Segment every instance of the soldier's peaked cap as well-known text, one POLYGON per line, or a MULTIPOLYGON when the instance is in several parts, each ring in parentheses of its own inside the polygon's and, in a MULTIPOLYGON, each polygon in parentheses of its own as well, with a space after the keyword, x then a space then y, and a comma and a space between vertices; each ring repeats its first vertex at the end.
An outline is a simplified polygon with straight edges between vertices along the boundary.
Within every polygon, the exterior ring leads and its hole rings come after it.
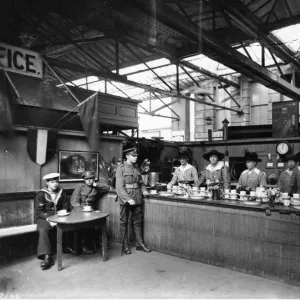
POLYGON ((138 154, 137 149, 135 148, 129 148, 125 150, 123 150, 124 155, 125 154, 129 154, 135 156, 139 155, 138 154))
POLYGON ((85 171, 82 175, 83 180, 84 179, 95 178, 95 172, 93 171, 87 170, 89 171, 85 171))

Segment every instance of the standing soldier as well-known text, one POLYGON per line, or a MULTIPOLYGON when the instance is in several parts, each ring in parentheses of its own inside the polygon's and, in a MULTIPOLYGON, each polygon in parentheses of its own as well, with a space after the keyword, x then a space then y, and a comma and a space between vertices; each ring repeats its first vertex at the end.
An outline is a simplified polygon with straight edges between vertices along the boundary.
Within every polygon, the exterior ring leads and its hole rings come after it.
MULTIPOLYGON (((83 209, 84 206, 91 206, 95 210, 95 204, 97 197, 100 193, 104 193, 110 191, 110 186, 104 184, 100 184, 95 182, 95 175, 94 171, 86 171, 82 174, 82 178, 86 181, 83 185, 77 187, 74 191, 71 197, 71 204, 74 209, 83 209)), ((92 254, 96 251, 91 249, 88 245, 94 240, 95 234, 94 230, 85 229, 81 231, 81 236, 82 252, 85 254, 92 254)))
POLYGON ((147 248, 143 241, 143 195, 145 196, 149 195, 142 180, 140 172, 136 166, 134 165, 137 161, 138 154, 136 148, 131 148, 122 152, 126 155, 126 161, 117 168, 116 173, 116 191, 118 196, 120 207, 120 222, 121 234, 124 240, 122 251, 126 254, 131 254, 129 247, 127 236, 127 230, 129 215, 131 213, 136 240, 136 250, 147 252, 151 252, 151 250, 147 248))

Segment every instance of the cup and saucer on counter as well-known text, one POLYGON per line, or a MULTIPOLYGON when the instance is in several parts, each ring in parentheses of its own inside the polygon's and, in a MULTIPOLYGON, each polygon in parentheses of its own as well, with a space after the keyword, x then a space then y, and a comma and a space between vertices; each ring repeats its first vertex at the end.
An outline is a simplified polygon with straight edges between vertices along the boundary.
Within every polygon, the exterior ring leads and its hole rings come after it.
POLYGON ((239 200, 242 201, 247 201, 248 200, 248 196, 246 195, 246 191, 240 191, 239 196, 239 200))
POLYGON ((89 212, 93 211, 92 207, 90 205, 86 205, 84 206, 82 211, 85 212, 89 212))
POLYGON ((238 195, 236 190, 231 190, 229 199, 232 200, 237 200, 237 195, 238 195))
MULTIPOLYGON (((158 194, 157 190, 153 189, 151 189, 150 191, 149 189, 149 194, 152 195, 157 195, 158 194)), ((168 192, 171 192, 171 189, 169 189, 168 192)))
POLYGON ((229 199, 230 197, 230 190, 229 189, 225 189, 224 192, 224 199, 229 199))
POLYGON ((294 208, 299 209, 300 209, 300 194, 294 193, 292 198, 291 199, 291 204, 292 204, 294 208))
POLYGON ((61 217, 66 216, 70 214, 71 213, 67 212, 67 210, 63 209, 64 210, 59 210, 57 213, 58 216, 61 217))

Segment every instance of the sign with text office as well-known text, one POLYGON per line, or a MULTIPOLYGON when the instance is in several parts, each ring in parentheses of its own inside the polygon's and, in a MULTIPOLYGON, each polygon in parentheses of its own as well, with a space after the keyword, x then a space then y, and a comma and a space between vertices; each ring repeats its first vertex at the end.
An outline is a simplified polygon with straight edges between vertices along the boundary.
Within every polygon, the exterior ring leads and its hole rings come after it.
POLYGON ((41 57, 38 53, 25 49, 20 48, 3 43, 0 43, 0 64, 5 70, 25 75, 39 78, 43 78, 43 65, 41 57))
POLYGON ((272 125, 273 137, 290 137, 299 136, 298 126, 299 120, 299 106, 298 102, 294 101, 287 101, 281 102, 272 103, 272 125))

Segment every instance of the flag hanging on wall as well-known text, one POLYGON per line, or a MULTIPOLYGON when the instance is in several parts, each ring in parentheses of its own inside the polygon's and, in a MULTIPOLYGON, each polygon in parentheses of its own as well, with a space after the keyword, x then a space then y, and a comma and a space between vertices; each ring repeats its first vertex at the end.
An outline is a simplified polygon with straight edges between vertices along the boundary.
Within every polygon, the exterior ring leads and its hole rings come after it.
POLYGON ((99 152, 100 142, 100 136, 98 110, 98 93, 96 93, 82 103, 84 104, 79 104, 79 113, 83 129, 84 129, 87 138, 91 151, 95 151, 99 152))
POLYGON ((48 161, 55 155, 56 151, 57 135, 57 131, 53 130, 35 129, 28 129, 27 140, 27 151, 31 160, 39 165, 43 165, 48 161))

